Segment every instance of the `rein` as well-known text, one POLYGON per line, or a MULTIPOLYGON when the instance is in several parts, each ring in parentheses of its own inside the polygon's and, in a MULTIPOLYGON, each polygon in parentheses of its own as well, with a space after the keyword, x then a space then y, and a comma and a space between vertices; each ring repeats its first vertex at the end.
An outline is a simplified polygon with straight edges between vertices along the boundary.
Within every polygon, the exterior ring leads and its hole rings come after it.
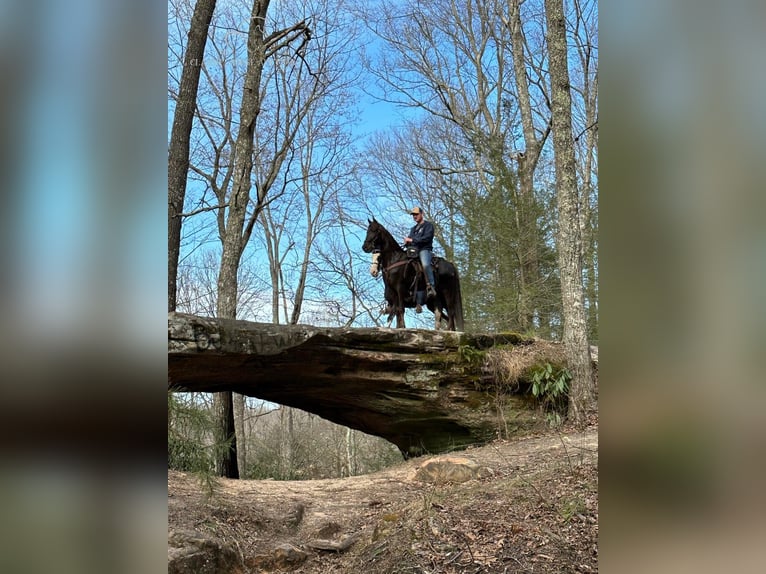
MULTIPOLYGON (((377 276, 381 269, 380 252, 376 250, 373 254, 370 270, 372 276, 375 277, 377 276)), ((411 261, 407 259, 392 264, 382 269, 384 274, 399 266, 406 265, 411 261)))
MULTIPOLYGON (((377 276, 381 269, 382 264, 380 258, 384 250, 381 248, 377 248, 373 251, 372 258, 372 263, 370 268, 370 272, 373 277, 377 277, 377 276)), ((410 264, 412 260, 408 258, 387 266, 382 269, 384 275, 396 268, 401 266, 410 264)), ((376 243, 380 241, 386 242, 378 235, 376 243)), ((385 229, 383 229, 384 233, 385 229)))
MULTIPOLYGON (((406 266, 414 262, 409 258, 394 263, 384 268, 383 269, 383 275, 385 276, 392 270, 398 267, 402 266, 406 266)), ((412 294, 415 290, 419 273, 416 268, 415 278, 414 276, 412 283, 409 288, 412 294)), ((376 262, 378 269, 380 266, 380 261, 379 258, 376 262)), ((376 274, 373 275, 376 276, 376 274)))
POLYGON ((383 271, 384 273, 389 271, 397 267, 410 263, 410 260, 406 259, 408 260, 403 260, 392 264, 384 268, 383 271))

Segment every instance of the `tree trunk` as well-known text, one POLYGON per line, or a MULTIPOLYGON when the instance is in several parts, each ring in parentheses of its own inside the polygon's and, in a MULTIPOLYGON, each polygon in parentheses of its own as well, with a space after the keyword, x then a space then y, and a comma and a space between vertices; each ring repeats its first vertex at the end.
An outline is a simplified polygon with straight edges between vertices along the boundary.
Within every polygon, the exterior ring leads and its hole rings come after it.
POLYGON ((587 289, 586 293, 588 302, 588 318, 589 340, 598 340, 598 288, 596 268, 597 262, 596 238, 598 229, 597 218, 593 212, 590 202, 594 189, 592 178, 594 154, 597 144, 597 130, 595 126, 597 120, 596 97, 596 86, 594 85, 587 100, 586 107, 586 153, 583 172, 583 191, 582 196, 583 208, 583 225, 584 233, 583 238, 586 274, 588 279, 587 289))
POLYGON ((297 324, 300 318, 305 293, 313 239, 314 237, 314 224, 307 200, 307 217, 306 240, 302 259, 298 284, 295 290, 295 294, 293 304, 293 308, 290 318, 290 324, 297 324))
POLYGON ((177 272, 180 249, 181 227, 189 161, 190 135, 192 128, 201 68, 209 27, 217 0, 198 0, 195 7, 188 35, 188 42, 183 65, 168 151, 168 311, 174 311, 176 307, 177 287, 177 272))
POLYGON ((294 410, 286 406, 282 406, 280 412, 281 441, 282 445, 280 451, 281 457, 280 459, 281 477, 288 480, 294 478, 295 466, 294 460, 295 458, 294 449, 295 443, 294 436, 294 410))
POLYGON ((355 433, 353 429, 347 427, 346 432, 346 460, 347 472, 346 476, 352 476, 356 474, 356 446, 355 433))
MULTIPOLYGON (((236 318, 238 285, 237 275, 244 246, 243 231, 250 196, 255 124, 260 110, 260 85, 265 55, 264 46, 264 27, 269 0, 256 0, 253 5, 248 36, 248 61, 240 113, 240 125, 235 146, 235 164, 233 188, 230 197, 220 268, 217 284, 217 315, 222 318, 236 318)), ((218 439, 230 440, 232 448, 225 454, 226 461, 220 461, 217 467, 226 470, 236 469, 237 464, 236 441, 234 434, 233 409, 220 408, 220 416, 231 417, 231 420, 222 420, 219 428, 221 432, 230 432, 231 434, 218 439)), ((226 392, 218 399, 226 405, 233 403, 231 392, 226 392)), ((239 477, 223 474, 231 479, 239 477)))
POLYGON ((240 111, 240 125, 235 145, 235 165, 233 186, 229 202, 218 283, 218 301, 217 316, 224 318, 235 318, 237 309, 237 274, 243 249, 243 234, 247 208, 250 200, 251 180, 253 160, 254 135, 257 118, 260 112, 260 87, 265 55, 265 46, 264 25, 269 4, 269 0, 256 0, 253 5, 248 36, 248 60, 240 111))
POLYGON ((237 445, 237 457, 238 467, 246 476, 247 470, 247 457, 246 438, 247 434, 245 421, 247 408, 246 403, 246 397, 239 393, 233 393, 234 416, 235 430, 235 436, 239 438, 237 445))
POLYGON ((595 391, 587 331, 582 274, 582 244, 573 136, 571 124, 571 98, 567 54, 566 23, 563 8, 563 0, 545 0, 551 89, 552 122, 559 221, 558 240, 558 251, 563 310, 563 341, 572 378, 570 394, 569 417, 576 423, 582 423, 589 411, 595 407, 595 391))
POLYGON ((234 422, 234 412, 232 396, 232 392, 214 393, 214 408, 219 427, 217 430, 217 436, 227 442, 219 442, 220 447, 221 456, 216 457, 216 471, 218 475, 230 478, 239 478, 239 473, 237 457, 236 438, 234 422))

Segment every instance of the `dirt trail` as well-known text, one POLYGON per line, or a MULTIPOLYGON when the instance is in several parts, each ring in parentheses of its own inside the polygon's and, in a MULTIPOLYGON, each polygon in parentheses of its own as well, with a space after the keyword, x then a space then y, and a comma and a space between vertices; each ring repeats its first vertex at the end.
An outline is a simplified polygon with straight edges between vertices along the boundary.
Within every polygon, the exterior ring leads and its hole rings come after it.
POLYGON ((235 545, 245 558, 267 553, 282 542, 305 548, 314 540, 355 536, 361 541, 345 554, 316 552, 294 572, 352 571, 362 567, 368 572, 382 572, 403 560, 443 565, 443 572, 461 571, 469 557, 476 572, 494 572, 508 549, 508 560, 521 564, 519 556, 527 552, 526 572, 564 572, 572 560, 580 562, 580 571, 594 572, 597 529, 597 473, 598 430, 594 427, 582 432, 573 431, 501 442, 454 453, 491 470, 482 478, 461 484, 438 487, 415 479, 415 471, 431 457, 420 457, 373 474, 339 479, 298 481, 248 480, 221 480, 209 499, 197 476, 171 471, 168 475, 168 517, 170 530, 191 530, 210 534, 235 545), (568 563, 560 571, 540 556, 568 563), (420 533, 426 533, 430 548, 420 549, 420 533), (476 548, 465 554, 462 541, 469 542, 476 548), (380 547, 381 536, 392 544, 380 547), (543 552, 534 548, 550 545, 554 546, 543 552))

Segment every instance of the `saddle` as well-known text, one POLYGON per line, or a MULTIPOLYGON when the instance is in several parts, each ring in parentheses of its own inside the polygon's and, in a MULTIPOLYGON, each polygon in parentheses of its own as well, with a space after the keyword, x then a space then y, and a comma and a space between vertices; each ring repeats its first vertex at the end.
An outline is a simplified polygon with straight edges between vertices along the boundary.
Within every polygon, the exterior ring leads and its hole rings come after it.
MULTIPOLYGON (((405 250, 407 258, 410 259, 418 260, 418 255, 419 251, 416 247, 408 246, 405 250)), ((435 270, 442 258, 432 253, 432 258, 431 265, 435 270)))

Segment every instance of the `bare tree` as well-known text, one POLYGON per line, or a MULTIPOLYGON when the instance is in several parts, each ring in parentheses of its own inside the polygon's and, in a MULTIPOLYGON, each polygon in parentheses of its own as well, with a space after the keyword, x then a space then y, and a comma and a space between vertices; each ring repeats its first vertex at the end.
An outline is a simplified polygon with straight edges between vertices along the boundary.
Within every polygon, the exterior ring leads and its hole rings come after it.
POLYGON ((551 91, 553 136, 559 221, 558 246, 561 288, 563 303, 563 341, 572 375, 569 409, 569 418, 576 423, 582 423, 589 412, 595 405, 595 392, 584 305, 584 293, 582 277, 582 236, 580 218, 580 201, 577 184, 574 139, 572 131, 570 83, 569 77, 566 22, 562 0, 545 0, 551 91))
POLYGON ((254 0, 247 41, 247 66, 239 114, 239 128, 234 148, 232 188, 229 196, 218 285, 217 316, 222 317, 235 317, 237 308, 237 272, 242 254, 258 216, 266 202, 268 194, 288 153, 294 132, 288 130, 285 138, 278 144, 271 163, 255 186, 254 208, 248 213, 251 200, 254 143, 265 87, 261 84, 265 62, 294 41, 303 39, 296 52, 299 56, 311 34, 305 20, 266 35, 266 19, 270 0, 254 0))
MULTIPOLYGON (((311 51, 305 54, 306 69, 295 69, 287 58, 275 61, 273 77, 269 79, 274 106, 282 116, 292 118, 296 129, 280 178, 275 184, 273 199, 262 211, 259 218, 266 246, 272 283, 272 321, 279 322, 281 314, 286 322, 297 324, 307 304, 312 306, 311 313, 316 316, 318 301, 312 300, 318 293, 318 268, 313 262, 314 251, 323 241, 323 236, 334 233, 340 216, 333 208, 355 170, 349 127, 354 117, 354 102, 350 89, 355 79, 350 71, 355 53, 352 44, 358 37, 356 20, 343 16, 342 3, 314 0, 312 4, 312 36, 311 51)), ((287 10, 283 16, 290 17, 287 10)))
MULTIPOLYGON (((262 75, 266 61, 297 40, 303 40, 294 52, 300 57, 311 33, 305 20, 267 35, 267 16, 270 0, 254 0, 250 19, 247 44, 247 65, 239 113, 239 127, 234 147, 232 186, 228 200, 220 268, 217 284, 217 316, 235 318, 237 311, 238 279, 237 275, 242 254, 257 218, 265 203, 270 190, 289 149, 290 134, 279 144, 265 178, 256 182, 255 205, 248 219, 248 210, 251 200, 254 145, 263 96, 262 75)), ((221 393, 216 396, 216 406, 220 423, 219 432, 230 441, 231 449, 218 465, 219 474, 236 479, 239 475, 237 462, 233 399, 231 393, 221 393)))
MULTIPOLYGON (((199 106, 198 120, 201 127, 193 171, 201 186, 190 215, 213 212, 222 250, 216 290, 216 316, 237 316, 247 297, 261 297, 247 292, 240 281, 242 256, 257 222, 271 218, 275 224, 266 231, 266 245, 272 262, 270 288, 285 295, 281 264, 285 255, 279 245, 290 210, 280 211, 269 206, 288 190, 296 187, 308 189, 302 182, 305 175, 291 169, 295 159, 301 157, 301 144, 296 138, 309 113, 322 96, 327 97, 327 86, 336 84, 339 71, 327 69, 329 31, 321 28, 322 36, 309 44, 312 33, 305 18, 293 25, 281 25, 273 18, 267 24, 268 2, 254 2, 247 37, 247 57, 243 57, 242 33, 237 29, 241 19, 236 7, 226 6, 219 28, 227 32, 212 38, 213 56, 203 68, 206 81, 205 99, 199 106), (266 26, 274 26, 278 30, 267 35, 266 26), (234 100, 237 93, 242 94, 238 109, 234 100), (243 60, 248 64, 244 72, 240 65, 243 60)), ((321 0, 303 9, 313 10, 312 19, 320 25, 334 26, 336 14, 330 12, 328 2, 321 0)), ((228 397, 218 397, 215 404, 221 411, 221 419, 229 417, 232 410, 228 397)), ((315 217, 308 217, 312 228, 305 243, 308 247, 321 227, 315 217)), ((273 299, 273 320, 278 322, 278 299, 273 299)), ((287 6, 279 18, 290 18, 287 6)), ((296 322, 300 309, 299 304, 293 311, 296 322)), ((296 293, 303 292, 300 281, 296 293)), ((237 412, 245 410, 238 404, 237 412)), ((302 274, 305 285, 305 265, 302 274)))
POLYGON ((189 165, 190 136, 193 123, 201 69, 209 27, 217 0, 197 0, 188 33, 188 39, 177 96, 168 153, 168 311, 174 311, 176 307, 177 277, 181 235, 182 217, 189 165))
POLYGON ((597 5, 595 0, 574 0, 573 5, 572 30, 571 34, 579 63, 572 78, 572 91, 580 96, 573 103, 573 115, 579 119, 574 139, 581 187, 580 199, 585 273, 586 280, 585 289, 587 307, 589 338, 598 338, 598 267, 597 262, 598 242, 597 185, 596 181, 598 132, 598 74, 597 70, 598 56, 597 23, 595 16, 597 5))

